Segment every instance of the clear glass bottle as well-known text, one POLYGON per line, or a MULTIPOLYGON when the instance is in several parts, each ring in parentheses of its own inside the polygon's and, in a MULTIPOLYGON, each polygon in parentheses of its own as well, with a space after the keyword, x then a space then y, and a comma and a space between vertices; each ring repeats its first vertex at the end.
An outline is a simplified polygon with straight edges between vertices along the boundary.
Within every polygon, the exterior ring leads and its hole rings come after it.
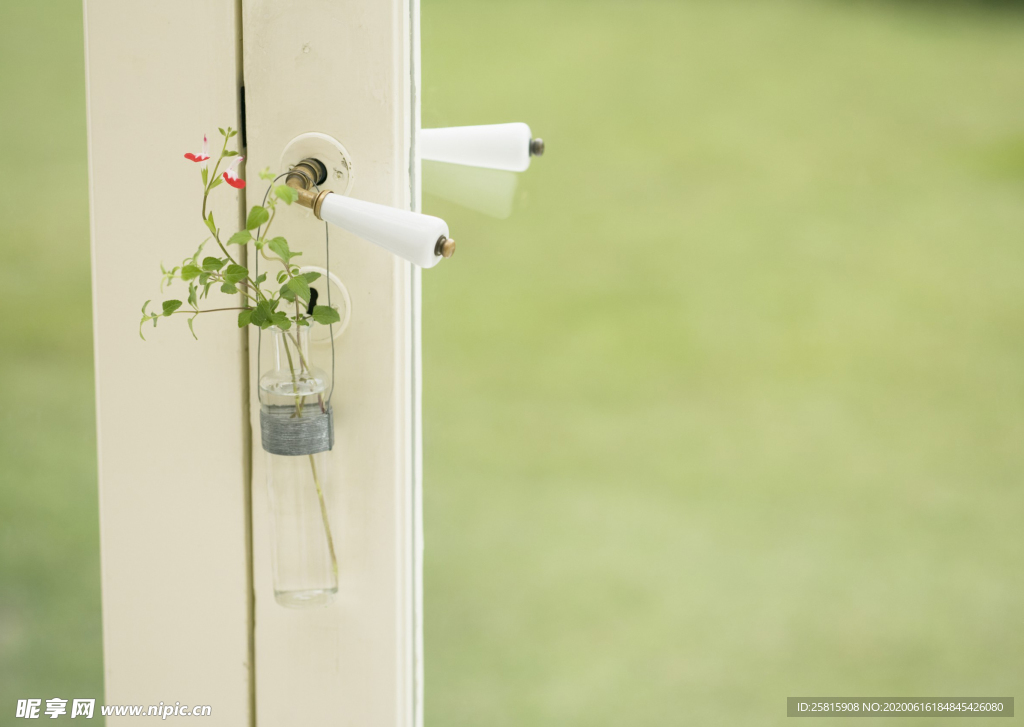
POLYGON ((325 372, 313 366, 309 353, 309 328, 293 326, 288 332, 273 327, 264 332, 264 345, 270 342, 273 347, 272 368, 260 377, 261 435, 265 455, 271 517, 272 564, 275 598, 280 605, 291 607, 323 605, 331 601, 338 588, 337 559, 329 516, 330 478, 328 453, 333 445, 333 414, 329 405, 329 381, 325 372))

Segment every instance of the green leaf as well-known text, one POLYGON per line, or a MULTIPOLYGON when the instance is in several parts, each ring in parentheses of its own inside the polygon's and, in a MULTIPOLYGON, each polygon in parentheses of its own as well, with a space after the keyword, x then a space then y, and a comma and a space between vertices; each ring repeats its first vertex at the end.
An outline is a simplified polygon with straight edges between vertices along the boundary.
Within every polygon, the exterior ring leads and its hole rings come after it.
POLYGON ((192 316, 187 319, 188 326, 195 340, 199 340, 195 333, 193 327, 193 321, 196 316, 192 316))
POLYGON ((182 301, 178 300, 168 300, 163 302, 162 307, 162 315, 169 316, 173 314, 176 310, 182 306, 182 301))
POLYGON ((142 307, 141 311, 144 316, 147 315, 146 310, 151 300, 146 300, 148 301, 145 301, 142 307))
POLYGON ((207 167, 203 167, 201 171, 201 175, 204 188, 205 188, 208 182, 208 175, 209 171, 207 167))
POLYGON ((267 244, 270 249, 283 260, 287 261, 291 256, 291 252, 287 240, 283 237, 279 236, 269 240, 267 244))
POLYGON ((202 269, 195 265, 185 265, 182 269, 181 276, 183 281, 189 281, 199 276, 203 272, 202 269))
POLYGON ((224 180, 222 176, 218 176, 217 178, 213 180, 209 187, 210 191, 211 190, 222 184, 224 180))
POLYGON ((252 236, 247 230, 243 230, 232 235, 227 242, 228 245, 236 244, 237 245, 246 245, 252 240, 252 236))
POLYGON ((227 262, 227 260, 214 257, 206 257, 203 261, 202 267, 204 271, 208 271, 208 272, 220 270, 227 262))
POLYGON ((268 302, 264 300, 259 302, 256 307, 252 312, 251 321, 253 324, 262 326, 265 323, 269 321, 273 313, 273 306, 268 302))
POLYGON ((228 150, 223 153, 224 158, 225 157, 232 157, 237 156, 240 152, 228 150))
POLYGON ((308 303, 310 298, 310 289, 308 284, 303 276, 295 276, 287 283, 287 287, 299 298, 308 303))
POLYGON ((287 287, 283 287, 280 291, 281 298, 291 303, 295 302, 295 296, 294 291, 287 287))
POLYGON ((238 288, 233 284, 226 282, 221 285, 220 292, 228 294, 234 294, 238 293, 238 288))
POLYGON ((250 211, 247 219, 246 226, 247 230, 254 230, 261 226, 269 220, 269 213, 263 206, 254 206, 250 211))
POLYGON ((271 170, 269 166, 260 171, 259 174, 260 178, 264 180, 272 180, 276 176, 271 170))
POLYGON ((271 324, 276 326, 284 330, 288 330, 291 326, 291 322, 285 312, 282 311, 278 311, 273 313, 269 320, 271 324))
POLYGON ((327 325, 340 322, 340 316, 337 310, 332 307, 318 305, 313 308, 312 316, 315 321, 320 324, 327 325))
POLYGON ((274 188, 274 195, 287 204, 290 205, 298 199, 298 192, 292 187, 285 185, 279 185, 274 188))
POLYGON ((216 236, 217 232, 212 211, 211 211, 205 221, 207 226, 210 230, 213 235, 216 236))
POLYGON ((321 274, 317 272, 310 272, 302 275, 308 285, 320 278, 321 274))
POLYGON ((189 291, 188 302, 191 307, 197 308, 197 286, 193 283, 189 283, 189 291))
POLYGON ((227 133, 224 128, 218 127, 218 129, 222 136, 227 136, 227 133))
POLYGON ((225 282, 233 284, 237 283, 245 279, 248 275, 248 271, 246 267, 236 264, 232 264, 224 271, 223 276, 225 282))
POLYGON ((291 251, 286 239, 283 237, 275 237, 267 243, 271 250, 287 263, 292 258, 301 255, 301 253, 291 251))
POLYGON ((287 278, 287 273, 283 271, 279 271, 276 276, 277 283, 283 284, 287 278))
POLYGON ((238 327, 242 328, 249 324, 253 316, 253 310, 248 309, 240 312, 238 318, 238 327))
POLYGON ((266 281, 267 277, 267 273, 262 273, 254 281, 256 285, 259 285, 266 281))

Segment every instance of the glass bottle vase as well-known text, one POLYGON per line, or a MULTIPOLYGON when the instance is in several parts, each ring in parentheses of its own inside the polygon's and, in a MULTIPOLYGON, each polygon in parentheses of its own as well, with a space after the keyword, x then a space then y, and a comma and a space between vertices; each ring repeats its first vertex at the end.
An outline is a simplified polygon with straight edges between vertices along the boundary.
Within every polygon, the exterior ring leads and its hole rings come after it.
POLYGON ((286 607, 305 607, 328 604, 338 590, 337 558, 329 514, 331 483, 328 454, 333 444, 333 414, 328 400, 329 388, 327 374, 313 366, 309 353, 309 327, 294 326, 287 332, 274 327, 264 332, 273 346, 272 366, 260 379, 261 435, 265 456, 271 520, 272 569, 276 602, 286 607))

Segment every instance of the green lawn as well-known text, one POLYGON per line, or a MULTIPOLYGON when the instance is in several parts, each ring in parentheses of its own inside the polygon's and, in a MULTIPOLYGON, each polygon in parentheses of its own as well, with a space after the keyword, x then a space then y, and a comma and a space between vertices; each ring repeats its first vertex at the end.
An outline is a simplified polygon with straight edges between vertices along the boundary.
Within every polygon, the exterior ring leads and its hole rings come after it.
MULTIPOLYGON (((423 2, 424 122, 427 126, 526 120, 548 141, 548 154, 521 178, 515 216, 500 222, 427 195, 425 209, 446 217, 460 246, 456 258, 425 275, 427 721, 436 727, 663 727, 676 724, 785 724, 785 696, 1019 696, 1024 682, 1024 534, 1024 295, 1024 11, 1000 5, 832 0, 656 2, 423 2)), ((0 724, 9 724, 15 698, 101 694, 101 670, 81 22, 78 2, 0 2, 0 272, 7 312, 0 324, 0 463, 0 724), (42 188, 62 196, 67 211, 55 215, 42 188)))

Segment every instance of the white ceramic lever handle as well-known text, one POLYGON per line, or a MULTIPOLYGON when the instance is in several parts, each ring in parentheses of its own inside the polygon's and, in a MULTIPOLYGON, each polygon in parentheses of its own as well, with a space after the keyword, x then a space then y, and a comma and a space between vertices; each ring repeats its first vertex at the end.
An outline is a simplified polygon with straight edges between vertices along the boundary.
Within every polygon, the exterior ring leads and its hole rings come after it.
POLYGON ((508 123, 504 124, 421 129, 418 139, 419 156, 423 159, 471 166, 520 172, 528 169, 530 162, 532 137, 530 127, 524 123, 508 123))
POLYGON ((324 197, 319 210, 320 218, 385 249, 423 268, 432 268, 443 258, 434 252, 440 239, 449 237, 448 225, 440 218, 355 199, 338 194, 329 194, 324 197))

